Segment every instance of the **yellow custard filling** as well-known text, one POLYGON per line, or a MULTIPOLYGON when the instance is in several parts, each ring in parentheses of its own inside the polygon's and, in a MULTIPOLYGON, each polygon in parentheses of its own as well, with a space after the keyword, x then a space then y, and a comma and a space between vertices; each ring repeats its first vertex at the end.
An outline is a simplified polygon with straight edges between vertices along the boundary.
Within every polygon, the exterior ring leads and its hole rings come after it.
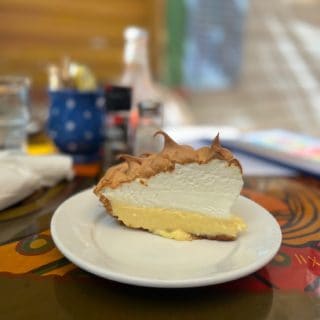
POLYGON ((241 218, 232 215, 227 218, 222 218, 215 216, 206 215, 194 212, 189 212, 164 208, 151 208, 137 207, 112 200, 111 202, 113 214, 115 216, 127 226, 131 228, 145 229, 155 234, 168 238, 178 240, 191 240, 198 237, 217 239, 231 240, 235 239, 240 232, 246 229, 246 225, 241 218))

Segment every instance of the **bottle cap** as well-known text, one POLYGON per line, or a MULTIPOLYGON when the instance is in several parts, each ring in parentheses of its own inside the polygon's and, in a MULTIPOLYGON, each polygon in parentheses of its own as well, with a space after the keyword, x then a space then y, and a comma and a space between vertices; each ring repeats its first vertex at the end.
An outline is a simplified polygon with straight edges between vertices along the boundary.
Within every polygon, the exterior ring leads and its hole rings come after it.
POLYGON ((106 105, 108 111, 128 111, 132 108, 131 107, 132 89, 130 87, 116 86, 111 86, 113 85, 105 87, 105 91, 106 105))
POLYGON ((127 27, 124 32, 124 38, 127 40, 135 40, 139 38, 144 38, 148 37, 148 32, 144 29, 140 27, 134 26, 129 26, 131 27, 127 27))
POLYGON ((132 64, 130 63, 140 64, 144 64, 148 61, 147 52, 148 32, 142 28, 132 26, 125 29, 124 36, 126 41, 124 53, 123 57, 126 64, 132 64))
POLYGON ((146 116, 147 115, 152 116, 150 115, 157 116, 161 116, 162 114, 162 105, 159 101, 151 100, 143 100, 145 101, 141 101, 138 105, 139 114, 142 116, 146 116))

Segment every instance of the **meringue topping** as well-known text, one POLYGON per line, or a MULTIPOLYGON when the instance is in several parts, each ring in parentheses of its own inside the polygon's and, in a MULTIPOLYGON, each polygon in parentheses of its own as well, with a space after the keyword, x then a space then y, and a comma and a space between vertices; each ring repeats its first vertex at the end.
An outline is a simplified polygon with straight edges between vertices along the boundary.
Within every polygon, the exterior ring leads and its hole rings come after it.
POLYGON ((154 135, 162 135, 164 138, 164 146, 161 152, 158 153, 144 154, 138 157, 125 154, 119 156, 120 159, 125 161, 109 168, 94 190, 97 194, 106 187, 114 189, 124 183, 133 181, 138 178, 145 179, 149 178, 161 172, 173 171, 175 168, 175 164, 185 164, 192 163, 205 164, 214 159, 225 160, 229 166, 233 165, 239 167, 242 174, 242 169, 240 163, 233 155, 230 150, 223 148, 220 143, 219 134, 217 135, 210 146, 206 147, 202 147, 196 150, 187 145, 181 145, 175 142, 168 134, 163 131, 157 131, 154 135))

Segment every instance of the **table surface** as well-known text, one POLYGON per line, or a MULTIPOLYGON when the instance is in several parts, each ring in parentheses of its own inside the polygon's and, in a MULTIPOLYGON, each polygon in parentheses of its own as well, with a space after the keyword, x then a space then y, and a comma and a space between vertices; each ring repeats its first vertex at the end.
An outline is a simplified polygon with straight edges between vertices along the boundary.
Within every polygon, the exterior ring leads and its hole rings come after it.
POLYGON ((313 178, 301 177, 245 177, 245 184, 242 194, 260 204, 273 214, 281 226, 283 237, 281 249, 269 264, 257 272, 242 279, 219 285, 188 289, 157 289, 137 287, 121 284, 97 277, 79 269, 64 257, 55 246, 50 235, 49 225, 52 214, 59 204, 71 195, 95 184, 97 179, 91 174, 84 176, 81 170, 82 174, 70 182, 62 182, 53 188, 40 190, 17 205, 0 212, 0 319, 143 319, 229 319, 320 319, 320 218, 320 181, 313 178))

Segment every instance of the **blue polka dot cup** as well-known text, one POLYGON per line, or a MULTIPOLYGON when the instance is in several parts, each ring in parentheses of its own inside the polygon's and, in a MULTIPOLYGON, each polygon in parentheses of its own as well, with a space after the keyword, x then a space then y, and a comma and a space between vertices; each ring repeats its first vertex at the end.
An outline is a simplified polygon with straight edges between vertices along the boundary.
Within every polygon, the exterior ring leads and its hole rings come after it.
POLYGON ((53 91, 49 92, 50 103, 48 123, 48 133, 61 152, 73 155, 74 162, 86 162, 97 158, 105 137, 105 100, 103 91, 89 92, 80 92, 76 90, 62 90, 60 91, 53 91))

